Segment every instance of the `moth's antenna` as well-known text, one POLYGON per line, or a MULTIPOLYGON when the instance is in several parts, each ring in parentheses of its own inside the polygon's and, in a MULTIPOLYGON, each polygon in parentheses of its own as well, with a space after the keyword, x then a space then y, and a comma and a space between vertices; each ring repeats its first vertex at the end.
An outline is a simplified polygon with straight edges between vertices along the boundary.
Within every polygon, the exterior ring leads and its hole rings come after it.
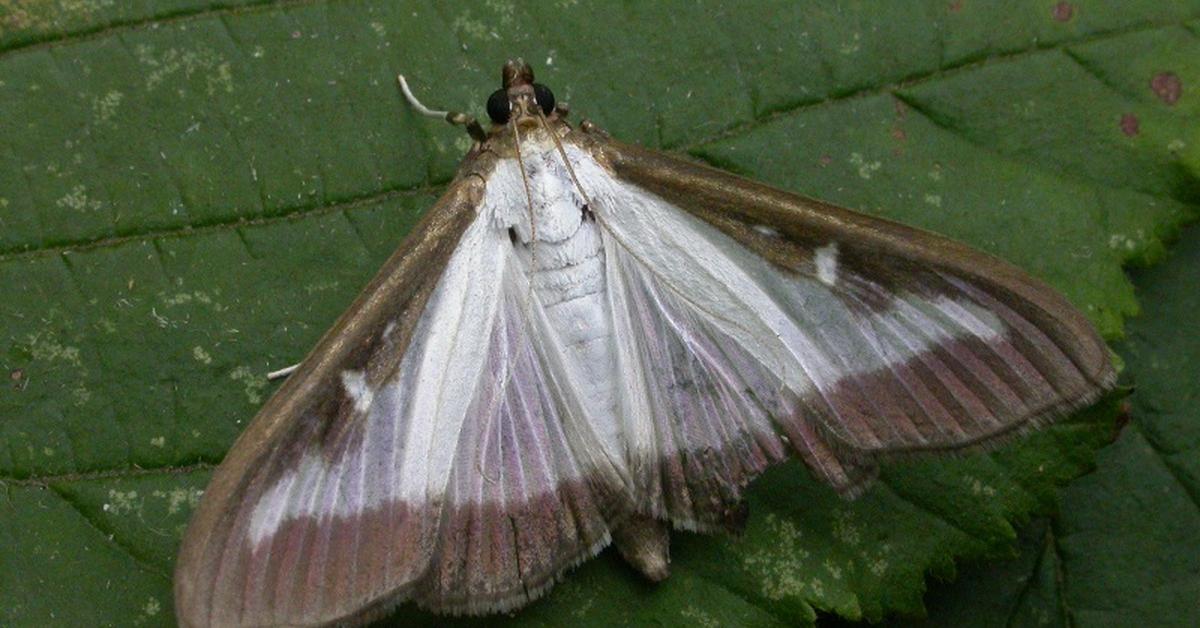
MULTIPOLYGON (((521 140, 518 126, 514 120, 510 120, 510 124, 513 130, 516 150, 516 155, 526 196, 529 211, 530 227, 530 249, 531 259, 530 264, 531 270, 536 267, 536 249, 537 245, 535 211, 528 177, 524 163, 521 148, 521 140)), ((530 292, 532 292, 532 280, 530 286, 530 292)))
POLYGON ((421 103, 412 93, 403 75, 396 75, 406 101, 421 115, 443 119, 450 124, 458 126, 464 126, 471 137, 478 142, 483 142, 487 140, 487 135, 483 128, 473 116, 460 112, 432 110, 421 103))
POLYGON ((295 364, 267 373, 266 377, 269 381, 285 377, 289 375, 299 368, 299 364, 295 364))
POLYGON ((541 123, 543 128, 553 141, 575 186, 578 190, 587 208, 592 211, 590 200, 586 192, 580 183, 563 147, 556 133, 551 130, 540 107, 537 107, 538 118, 541 123))

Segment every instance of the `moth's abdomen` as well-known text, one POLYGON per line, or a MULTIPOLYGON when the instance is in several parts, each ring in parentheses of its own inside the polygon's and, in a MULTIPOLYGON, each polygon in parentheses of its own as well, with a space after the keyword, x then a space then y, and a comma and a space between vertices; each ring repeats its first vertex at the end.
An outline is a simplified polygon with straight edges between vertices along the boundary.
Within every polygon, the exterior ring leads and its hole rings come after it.
POLYGON ((571 237, 559 242, 547 242, 537 241, 529 246, 525 254, 530 265, 531 282, 543 305, 548 308, 564 302, 602 293, 604 288, 604 253, 595 223, 589 220, 580 222, 577 230, 571 237))
MULTIPOLYGON (((585 401, 595 417, 611 416, 615 403, 614 377, 615 363, 612 338, 611 317, 607 300, 605 270, 605 254, 596 222, 587 218, 579 221, 577 230, 567 239, 557 242, 536 241, 532 244, 529 257, 532 283, 535 297, 540 301, 562 348, 565 361, 574 372, 585 401)), ((615 445, 620 437, 615 431, 615 422, 604 420, 603 424, 612 427, 611 433, 602 435, 610 445, 615 445)), ((575 212, 582 214, 579 208, 570 208, 575 212)))

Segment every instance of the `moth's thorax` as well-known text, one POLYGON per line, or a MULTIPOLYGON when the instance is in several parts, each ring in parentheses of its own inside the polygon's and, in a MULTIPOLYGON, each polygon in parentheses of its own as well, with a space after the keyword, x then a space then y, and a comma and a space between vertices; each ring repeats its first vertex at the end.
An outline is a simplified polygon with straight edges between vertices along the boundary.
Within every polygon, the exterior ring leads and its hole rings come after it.
POLYGON ((554 115, 539 121, 534 125, 527 123, 514 130, 511 125, 494 127, 489 138, 483 146, 483 150, 494 154, 501 160, 516 159, 519 151, 523 158, 528 159, 535 153, 546 151, 556 151, 551 134, 558 138, 560 142, 564 142, 571 132, 571 126, 554 115))
MULTIPOLYGON (((484 205, 494 211, 493 224, 495 228, 508 230, 518 268, 529 278, 532 295, 544 310, 589 406, 597 413, 610 413, 615 403, 615 359, 612 349, 611 317, 606 292, 604 241, 598 225, 565 165, 558 149, 550 141, 522 143, 522 162, 518 164, 516 159, 501 160, 489 180, 488 202, 484 205)), ((570 150, 571 159, 583 158, 580 153, 570 150)))

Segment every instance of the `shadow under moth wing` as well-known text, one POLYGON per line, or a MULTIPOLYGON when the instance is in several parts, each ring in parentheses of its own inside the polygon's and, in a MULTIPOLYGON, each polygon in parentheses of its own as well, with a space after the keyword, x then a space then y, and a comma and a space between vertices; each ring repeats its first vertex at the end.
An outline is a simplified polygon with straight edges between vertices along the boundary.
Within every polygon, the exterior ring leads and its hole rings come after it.
POLYGON ((938 236, 807 199, 679 159, 615 142, 586 122, 574 130, 523 61, 505 65, 503 88, 489 99, 490 131, 462 115, 417 109, 465 126, 477 142, 448 190, 361 295, 260 412, 217 470, 184 539, 175 580, 177 612, 183 625, 318 625, 366 621, 407 600, 437 612, 479 614, 515 609, 540 596, 568 569, 614 541, 632 565, 653 580, 668 576, 668 529, 739 529, 745 518, 741 489, 768 466, 794 453, 839 492, 850 497, 867 486, 881 457, 983 446, 1083 407, 1113 385, 1115 377, 1106 348, 1086 320, 1059 295, 1013 266, 938 236))

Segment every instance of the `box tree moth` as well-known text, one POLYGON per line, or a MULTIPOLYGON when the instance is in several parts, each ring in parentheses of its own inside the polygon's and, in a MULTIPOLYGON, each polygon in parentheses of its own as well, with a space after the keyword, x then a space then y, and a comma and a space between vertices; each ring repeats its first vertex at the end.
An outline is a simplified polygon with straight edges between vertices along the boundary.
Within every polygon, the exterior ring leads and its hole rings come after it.
POLYGON ((503 86, 488 98, 489 131, 465 114, 429 111, 400 80, 405 95, 416 110, 465 126, 475 142, 446 191, 362 293, 268 402, 218 467, 184 537, 174 580, 178 616, 184 625, 315 625, 364 622, 407 600, 439 613, 482 614, 516 609, 543 594, 569 569, 612 543, 634 568, 655 581, 669 576, 668 530, 737 531, 746 519, 742 489, 768 466, 796 454, 812 473, 849 498, 868 486, 880 461, 898 455, 986 447, 1090 404, 1115 383, 1108 349, 1086 319, 1055 291, 1010 264, 939 236, 799 196, 669 155, 617 142, 590 123, 567 124, 567 110, 520 59, 504 64, 503 86))

